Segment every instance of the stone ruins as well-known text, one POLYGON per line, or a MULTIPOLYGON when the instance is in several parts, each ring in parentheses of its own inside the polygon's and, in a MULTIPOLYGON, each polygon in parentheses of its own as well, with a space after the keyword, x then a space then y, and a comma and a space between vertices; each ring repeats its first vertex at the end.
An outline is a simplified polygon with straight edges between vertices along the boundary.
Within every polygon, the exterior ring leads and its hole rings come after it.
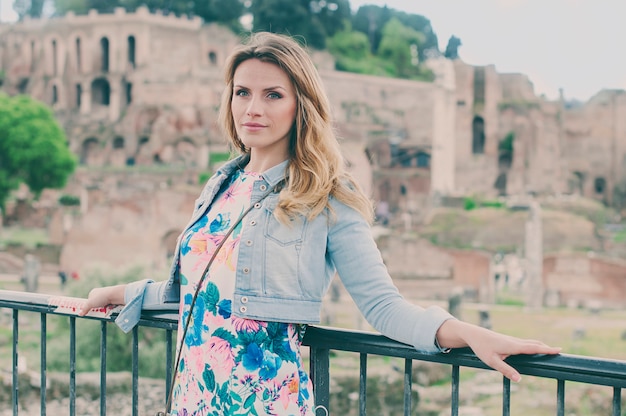
MULTIPOLYGON (((80 197, 80 207, 52 210, 48 224, 53 242, 63 246, 59 262, 65 270, 80 270, 100 264, 116 268, 140 264, 150 270, 163 270, 181 228, 186 222, 202 181, 230 153, 215 121, 223 88, 222 69, 225 58, 240 39, 219 25, 203 25, 200 19, 150 13, 145 7, 129 14, 120 8, 112 14, 69 15, 57 18, 0 25, 0 69, 3 73, 1 89, 11 94, 26 93, 52 106, 81 165, 63 193, 80 197)), ((472 67, 462 61, 437 58, 425 61, 437 76, 433 83, 368 76, 335 71, 332 56, 322 52, 313 53, 333 105, 337 130, 353 173, 385 213, 404 219, 406 227, 424 218, 429 208, 456 197, 474 194, 493 199, 499 196, 577 194, 605 202, 612 201, 614 189, 624 181, 626 161, 626 91, 605 89, 585 103, 573 107, 563 100, 550 101, 536 95, 531 81, 524 74, 498 73, 493 65, 472 67)))

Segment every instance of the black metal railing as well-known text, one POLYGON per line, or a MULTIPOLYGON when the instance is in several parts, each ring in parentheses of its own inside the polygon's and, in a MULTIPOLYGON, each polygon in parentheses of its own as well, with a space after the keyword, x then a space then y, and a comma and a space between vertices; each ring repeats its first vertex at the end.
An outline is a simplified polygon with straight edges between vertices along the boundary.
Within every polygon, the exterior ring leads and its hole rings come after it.
MULTIPOLYGON (((451 416, 459 416, 460 368, 490 369, 468 349, 454 350, 447 354, 427 354, 416 351, 410 346, 393 341, 379 334, 322 327, 310 326, 306 333, 303 344, 310 348, 310 370, 315 393, 316 415, 331 415, 330 403, 331 351, 342 351, 359 354, 359 415, 366 415, 367 369, 369 356, 397 357, 404 360, 404 415, 410 415, 412 404, 411 393, 413 388, 412 369, 415 360, 449 365, 451 369, 451 416)), ((95 319, 100 321, 100 409, 92 414, 106 415, 107 357, 107 329, 114 316, 80 318, 73 311, 52 305, 48 295, 0 290, 0 311, 11 317, 12 327, 12 407, 14 416, 18 415, 20 390, 18 368, 20 324, 20 314, 40 314, 40 351, 41 415, 46 415, 47 351, 47 315, 66 315, 69 322, 69 404, 68 415, 76 415, 76 319, 95 319)), ((626 361, 562 354, 557 356, 511 356, 507 361, 522 374, 555 380, 557 385, 556 402, 556 415, 565 416, 565 382, 574 382, 611 387, 612 391, 611 416, 622 416, 622 389, 626 388, 626 361)), ((167 347, 164 403, 167 396, 173 361, 173 336, 177 323, 175 312, 159 311, 146 311, 139 322, 139 326, 164 329, 167 347)), ((138 326, 132 332, 132 416, 139 415, 139 345, 138 326)), ((503 378, 502 395, 502 416, 510 415, 511 386, 508 379, 503 378)))

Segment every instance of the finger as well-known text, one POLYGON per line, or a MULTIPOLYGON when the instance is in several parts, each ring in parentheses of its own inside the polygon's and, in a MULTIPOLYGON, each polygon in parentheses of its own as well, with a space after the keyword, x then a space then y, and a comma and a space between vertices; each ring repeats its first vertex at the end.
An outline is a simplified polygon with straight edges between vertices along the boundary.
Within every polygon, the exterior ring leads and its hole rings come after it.
POLYGON ((499 372, 512 381, 517 382, 521 381, 521 377, 520 373, 501 359, 497 358, 493 362, 488 364, 494 369, 499 372))
POLYGON ((80 315, 78 316, 84 316, 92 309, 89 306, 88 302, 85 302, 81 307, 78 314, 80 315))
POLYGON ((519 354, 549 354, 551 355, 560 353, 562 349, 561 347, 552 347, 540 342, 532 343, 534 342, 529 342, 520 346, 519 354))

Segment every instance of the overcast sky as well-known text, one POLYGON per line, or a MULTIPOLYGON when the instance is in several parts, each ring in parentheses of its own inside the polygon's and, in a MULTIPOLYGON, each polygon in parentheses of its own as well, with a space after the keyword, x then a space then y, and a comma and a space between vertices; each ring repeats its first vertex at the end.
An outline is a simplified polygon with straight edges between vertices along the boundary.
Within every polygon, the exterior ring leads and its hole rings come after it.
POLYGON ((439 40, 441 50, 445 50, 449 37, 454 35, 461 39, 462 45, 459 49, 459 55, 465 62, 475 65, 494 64, 498 72, 520 72, 528 75, 535 86, 535 92, 553 98, 558 97, 559 88, 563 88, 566 99, 586 100, 603 88, 615 88, 626 89, 626 22, 626 0, 350 0, 351 7, 356 10, 361 4, 375 4, 422 15, 429 19, 439 40))
MULTIPOLYGON (((626 50, 623 43, 626 39, 626 0, 349 0, 354 11, 362 4, 387 5, 392 8, 423 15, 429 19, 439 39, 440 49, 444 50, 450 36, 455 35, 461 39, 462 45, 459 49, 459 55, 465 62, 475 65, 494 64, 498 72, 520 72, 528 75, 535 86, 536 93, 543 94, 552 99, 558 97, 558 88, 563 88, 566 99, 586 100, 603 88, 615 88, 626 89, 626 50)), ((15 19, 11 0, 0 0, 0 20, 5 21, 15 19)))

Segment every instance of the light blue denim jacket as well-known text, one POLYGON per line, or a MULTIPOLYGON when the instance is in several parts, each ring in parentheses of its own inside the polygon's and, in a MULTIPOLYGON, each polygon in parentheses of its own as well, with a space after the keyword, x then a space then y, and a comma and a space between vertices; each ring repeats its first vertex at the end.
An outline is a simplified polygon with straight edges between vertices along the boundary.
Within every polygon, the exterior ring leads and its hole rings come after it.
MULTIPOLYGON (((332 213, 326 212, 312 220, 302 217, 294 218, 288 226, 279 223, 272 213, 278 202, 278 193, 274 192, 259 203, 244 218, 239 248, 232 312, 235 316, 249 319, 310 324, 319 323, 322 301, 336 272, 368 322, 381 333, 395 340, 409 344, 422 351, 440 351, 435 342, 436 331, 444 321, 453 317, 440 307, 421 308, 406 301, 400 294, 388 273, 367 222, 357 211, 331 198, 332 213)), ((138 323, 142 309, 178 309, 180 244, 180 237, 168 280, 160 282, 145 280, 129 284, 125 292, 126 305, 115 320, 126 333, 138 323)), ((183 233, 206 213, 224 181, 247 162, 247 156, 241 156, 225 164, 209 179, 196 203, 192 216, 183 233)), ((284 179, 288 160, 263 173, 262 178, 254 184, 251 198, 254 202, 268 189, 284 179)))

